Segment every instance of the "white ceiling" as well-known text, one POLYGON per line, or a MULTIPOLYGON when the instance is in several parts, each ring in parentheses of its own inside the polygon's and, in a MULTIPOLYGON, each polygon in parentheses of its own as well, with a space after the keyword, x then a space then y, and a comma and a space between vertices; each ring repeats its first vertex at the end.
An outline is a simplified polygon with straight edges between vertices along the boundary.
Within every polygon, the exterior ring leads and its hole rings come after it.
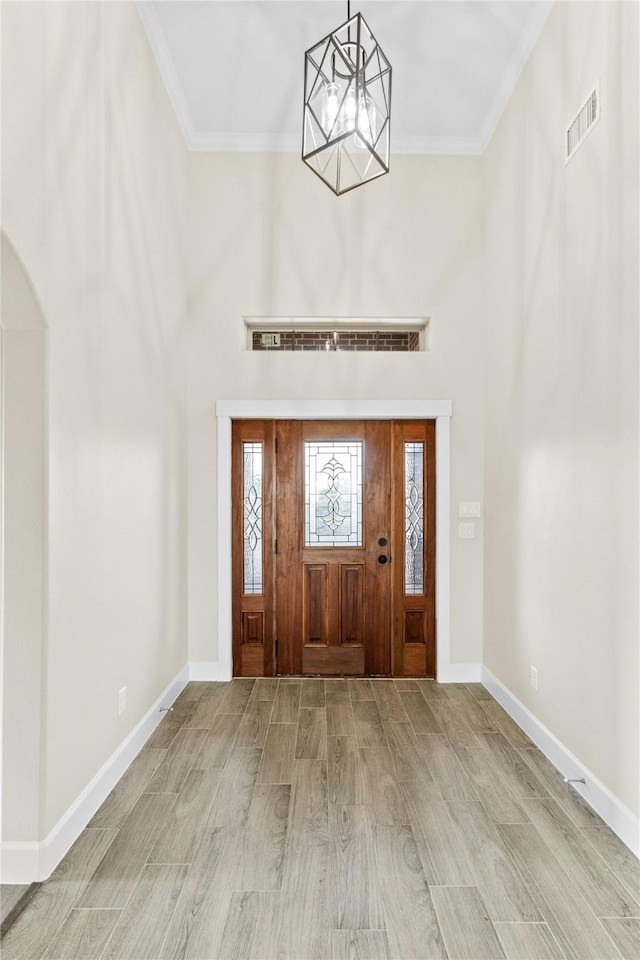
MULTIPOLYGON (((347 19, 347 0, 138 0, 137 6, 189 147, 196 150, 300 150, 302 123, 302 92, 304 52, 347 19)), ((482 154, 550 11, 553 0, 353 0, 351 12, 361 12, 393 66, 391 152, 434 154, 482 154)))

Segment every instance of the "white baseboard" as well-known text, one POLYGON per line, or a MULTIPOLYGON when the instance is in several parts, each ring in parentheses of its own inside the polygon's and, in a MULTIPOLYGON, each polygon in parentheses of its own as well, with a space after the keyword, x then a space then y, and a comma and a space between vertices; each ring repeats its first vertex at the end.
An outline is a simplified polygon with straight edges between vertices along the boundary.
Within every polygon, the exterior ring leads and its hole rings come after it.
POLYGON ((215 661, 194 662, 192 661, 188 663, 188 676, 190 681, 229 681, 233 678, 231 670, 219 662, 215 661))
POLYGON ((481 664, 471 663, 450 663, 443 666, 438 672, 437 680, 441 683, 472 683, 481 681, 481 664))
POLYGON ((583 798, 636 856, 640 856, 640 820, 546 727, 490 671, 482 666, 482 682, 492 695, 560 772, 565 777, 575 779, 584 778, 585 782, 571 784, 583 798))
POLYGON ((40 842, 4 842, 0 844, 0 882, 4 884, 26 884, 47 879, 62 859, 144 745, 162 717, 159 707, 171 705, 188 682, 189 673, 186 665, 104 765, 44 840, 40 842))

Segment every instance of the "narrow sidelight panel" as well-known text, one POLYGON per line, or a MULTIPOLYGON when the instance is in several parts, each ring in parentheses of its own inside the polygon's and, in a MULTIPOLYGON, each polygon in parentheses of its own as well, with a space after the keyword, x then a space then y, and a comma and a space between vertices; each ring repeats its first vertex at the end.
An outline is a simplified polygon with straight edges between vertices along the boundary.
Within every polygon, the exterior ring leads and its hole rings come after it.
POLYGON ((263 510, 263 486, 262 482, 263 466, 263 445, 259 442, 243 442, 243 543, 244 547, 243 590, 245 594, 262 594, 263 590, 263 510))
POLYGON ((424 591, 424 442, 407 442, 404 447, 405 531, 405 595, 422 595, 424 591))

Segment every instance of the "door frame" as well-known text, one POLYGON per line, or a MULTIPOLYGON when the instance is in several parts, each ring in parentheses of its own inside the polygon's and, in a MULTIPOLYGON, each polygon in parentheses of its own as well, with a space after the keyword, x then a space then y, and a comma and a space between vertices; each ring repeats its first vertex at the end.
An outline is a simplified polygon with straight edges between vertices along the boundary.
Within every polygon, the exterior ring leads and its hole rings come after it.
POLYGON ((450 436, 452 401, 442 399, 425 399, 402 401, 359 400, 221 400, 216 402, 217 434, 217 507, 218 623, 217 679, 229 681, 232 677, 232 507, 231 459, 232 420, 245 419, 286 420, 417 420, 436 419, 436 677, 441 682, 457 681, 457 672, 451 663, 450 638, 451 475, 450 462, 450 436))

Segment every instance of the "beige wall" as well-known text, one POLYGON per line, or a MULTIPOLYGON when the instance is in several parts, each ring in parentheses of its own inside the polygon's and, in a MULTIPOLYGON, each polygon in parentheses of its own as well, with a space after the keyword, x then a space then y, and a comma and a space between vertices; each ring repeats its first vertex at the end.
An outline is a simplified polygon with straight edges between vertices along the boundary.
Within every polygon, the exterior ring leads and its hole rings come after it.
MULTIPOLYGON (((219 399, 387 399, 444 398, 453 400, 452 441, 452 501, 455 513, 459 500, 482 500, 482 371, 481 168, 479 159, 394 157, 391 175, 338 199, 294 155, 190 155, 190 245, 188 254, 191 328, 189 360, 189 598, 190 660, 216 661, 216 443, 215 402, 219 399), (243 316, 431 316, 433 349, 428 353, 253 353, 246 350, 243 316)), ((481 662, 482 524, 478 524, 478 539, 452 542, 452 662, 481 662)))
POLYGON ((485 577, 484 664, 631 810, 638 812, 638 679, 638 170, 638 5, 625 3, 560 3, 556 5, 484 159, 487 290, 485 424, 485 577), (566 167, 563 162, 562 132, 597 78, 601 77, 602 119, 566 167), (539 688, 536 694, 529 685, 529 665, 538 668, 539 688))
MULTIPOLYGON (((184 439, 185 353, 182 343, 186 303, 182 258, 187 152, 133 5, 118 3, 2 3, 2 226, 24 263, 42 306, 48 329, 48 626, 41 667, 45 672, 44 735, 40 753, 44 791, 38 834, 13 802, 5 802, 4 840, 33 840, 46 835, 186 662, 186 483, 184 439), (117 716, 118 689, 128 686, 128 709, 117 716)), ((33 769, 28 768, 5 785, 18 798, 34 795, 33 769)), ((33 708, 26 698, 8 720, 15 730, 33 708)), ((5 634, 5 663, 21 640, 17 630, 5 634)), ((19 742, 27 756, 38 743, 19 742)))

